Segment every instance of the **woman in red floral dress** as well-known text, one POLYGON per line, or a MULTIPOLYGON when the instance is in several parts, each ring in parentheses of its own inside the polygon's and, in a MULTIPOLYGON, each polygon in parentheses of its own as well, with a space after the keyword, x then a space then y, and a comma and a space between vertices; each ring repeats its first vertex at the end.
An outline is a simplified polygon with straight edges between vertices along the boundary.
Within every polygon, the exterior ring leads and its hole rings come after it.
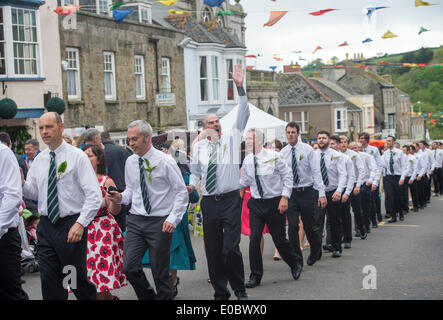
POLYGON ((87 262, 88 280, 95 284, 97 288, 98 300, 118 300, 118 297, 112 295, 110 291, 127 285, 126 278, 122 271, 123 263, 122 259, 124 238, 118 224, 113 216, 120 212, 121 206, 105 200, 105 193, 108 187, 116 187, 114 182, 106 174, 106 163, 103 149, 95 145, 86 145, 82 150, 87 154, 90 160, 99 181, 100 186, 102 190, 103 200, 102 207, 88 227, 87 262))

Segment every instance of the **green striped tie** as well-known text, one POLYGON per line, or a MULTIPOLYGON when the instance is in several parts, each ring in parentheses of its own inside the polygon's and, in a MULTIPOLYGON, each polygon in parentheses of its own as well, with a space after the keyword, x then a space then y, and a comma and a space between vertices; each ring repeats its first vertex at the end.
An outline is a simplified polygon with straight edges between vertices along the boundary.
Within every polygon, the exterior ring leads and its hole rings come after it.
POLYGON ((206 190, 208 193, 212 193, 215 189, 216 185, 216 179, 217 163, 216 165, 217 159, 217 145, 215 142, 212 146, 211 155, 210 153, 208 168, 206 180, 206 190))
POLYGON ((324 153, 322 151, 321 156, 321 162, 320 160, 321 170, 322 178, 325 186, 328 186, 329 184, 329 182, 327 170, 325 163, 324 157, 324 153))
POLYGON ((391 150, 390 156, 390 160, 389 162, 391 174, 394 175, 394 162, 393 155, 393 151, 391 150))
POLYGON ((295 150, 295 147, 292 147, 292 162, 293 178, 294 186, 299 184, 300 181, 298 173, 298 167, 295 150))
POLYGON ((257 188, 261 199, 262 197, 263 199, 263 189, 261 185, 261 183, 259 177, 257 173, 257 159, 255 155, 254 157, 254 161, 255 173, 255 177, 257 188))
POLYGON ((145 169, 143 161, 143 158, 139 158, 140 179, 140 184, 142 193, 143 203, 146 211, 148 215, 150 214, 151 210, 151 208, 148 194, 146 181, 145 176, 145 169))
POLYGON ((50 152, 50 156, 51 156, 49 169, 48 184, 47 208, 48 219, 54 224, 56 223, 59 218, 59 206, 58 202, 57 181, 57 174, 55 156, 55 152, 50 152))

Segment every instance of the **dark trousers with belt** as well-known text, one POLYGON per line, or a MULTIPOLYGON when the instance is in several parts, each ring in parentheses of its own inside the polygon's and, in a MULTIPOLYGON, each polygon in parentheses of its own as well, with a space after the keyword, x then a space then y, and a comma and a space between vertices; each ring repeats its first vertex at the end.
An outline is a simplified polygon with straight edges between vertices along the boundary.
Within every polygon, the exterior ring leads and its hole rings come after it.
POLYGON ((42 216, 38 225, 37 230, 38 241, 37 244, 37 259, 39 264, 41 281, 42 295, 44 300, 66 300, 68 296, 67 284, 78 300, 97 300, 97 293, 95 285, 88 280, 86 265, 88 228, 84 229, 82 238, 79 242, 71 243, 67 243, 68 233, 71 228, 77 220, 79 216, 78 214, 61 218, 54 224, 46 216, 42 216))
POLYGON ((298 264, 298 259, 294 249, 290 242, 286 237, 286 231, 285 227, 286 221, 286 213, 281 214, 278 208, 281 197, 277 197, 270 199, 250 199, 247 204, 250 211, 249 217, 249 221, 251 232, 249 248, 249 257, 251 272, 250 279, 257 279, 260 281, 263 275, 263 264, 260 246, 263 229, 266 223, 268 227, 274 243, 282 258, 289 266, 292 269, 298 264))
POLYGON ((401 194, 401 210, 404 212, 408 212, 409 210, 409 191, 408 184, 410 177, 406 177, 402 186, 400 186, 401 194))
POLYGON ((330 233, 331 244, 334 251, 341 251, 342 249, 341 245, 342 229, 342 210, 341 201, 333 202, 332 197, 336 190, 331 190, 333 191, 326 192, 326 197, 328 203, 325 210, 322 210, 323 214, 320 220, 320 230, 323 230, 325 221, 324 216, 325 212, 330 225, 330 230, 329 235, 330 233))
MULTIPOLYGON (((362 234, 366 234, 365 213, 363 212, 362 203, 362 198, 363 186, 362 186, 358 195, 355 195, 353 192, 349 201, 351 202, 351 206, 353 211, 355 224, 357 228, 360 232, 362 234)), ((368 219, 368 223, 369 225, 369 221, 368 219)), ((352 235, 351 233, 351 237, 352 239, 352 235)))
POLYGON ((386 203, 386 213, 390 215, 393 219, 397 219, 397 214, 402 214, 401 203, 401 189, 399 185, 400 175, 386 175, 383 180, 384 184, 385 194, 386 200, 385 205, 386 203))
POLYGON ((173 235, 162 231, 163 224, 167 217, 151 217, 129 214, 127 216, 127 228, 123 256, 123 272, 133 287, 136 294, 139 300, 171 300, 173 296, 172 285, 172 278, 169 272, 170 252, 170 248, 173 235), (143 270, 142 259, 148 248, 151 267, 153 277, 157 291, 157 294, 149 283, 143 270))
POLYGON ((318 222, 321 215, 321 210, 318 206, 318 192, 312 187, 305 188, 294 188, 288 203, 287 217, 288 221, 288 230, 289 240, 296 253, 298 262, 303 265, 303 256, 300 248, 299 227, 300 216, 303 223, 303 227, 305 231, 307 239, 310 245, 311 255, 317 258, 321 253, 322 236, 321 235, 322 231, 318 222))
POLYGON ((9 228, 6 234, 4 234, 0 240, 0 301, 7 300, 28 300, 28 296, 23 289, 20 281, 21 275, 20 263, 21 261, 21 239, 17 227, 13 228, 9 228))
POLYGON ((204 196, 200 203, 203 215, 203 223, 204 241, 208 266, 208 270, 212 285, 215 291, 214 296, 217 299, 227 299, 231 296, 226 284, 229 282, 236 295, 245 291, 244 268, 242 255, 239 246, 241 238, 241 211, 242 201, 237 190, 225 196, 204 196))

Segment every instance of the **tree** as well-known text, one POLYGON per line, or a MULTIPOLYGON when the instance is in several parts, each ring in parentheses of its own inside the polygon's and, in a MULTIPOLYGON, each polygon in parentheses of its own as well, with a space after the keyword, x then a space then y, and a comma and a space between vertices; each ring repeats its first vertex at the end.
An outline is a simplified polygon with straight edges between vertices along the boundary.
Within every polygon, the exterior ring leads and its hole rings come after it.
POLYGON ((417 51, 415 55, 415 62, 418 63, 428 63, 432 60, 433 56, 433 50, 429 48, 425 48, 423 47, 417 51))

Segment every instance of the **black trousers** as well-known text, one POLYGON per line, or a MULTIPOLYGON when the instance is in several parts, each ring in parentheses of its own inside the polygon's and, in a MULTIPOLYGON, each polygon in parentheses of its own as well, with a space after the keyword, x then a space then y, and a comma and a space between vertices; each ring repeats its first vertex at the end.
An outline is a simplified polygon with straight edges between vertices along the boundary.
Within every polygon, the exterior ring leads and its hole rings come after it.
POLYGON ((425 207, 426 205, 426 194, 427 182, 428 178, 426 174, 422 177, 421 177, 420 181, 417 180, 418 197, 418 201, 419 207, 425 207))
POLYGON ((352 224, 351 207, 351 203, 353 196, 353 195, 352 191, 348 199, 345 203, 341 202, 342 215, 341 220, 342 218, 342 233, 341 237, 343 242, 348 242, 348 243, 352 242, 352 224))
POLYGON ((413 184, 409 184, 409 181, 408 184, 411 195, 414 209, 419 207, 419 195, 418 186, 418 182, 416 179, 411 183, 413 184))
POLYGON ((428 177, 428 175, 426 175, 425 186, 425 201, 428 202, 430 201, 431 197, 431 177, 428 177))
POLYGON ((218 198, 204 196, 201 201, 201 207, 203 215, 203 223, 204 241, 208 266, 208 270, 212 285, 215 291, 214 298, 227 299, 231 296, 227 286, 228 280, 236 295, 245 291, 244 268, 242 256, 239 246, 241 238, 241 209, 242 201, 238 192, 235 195, 218 198))
MULTIPOLYGON (((353 192, 349 201, 350 201, 352 209, 354 216, 354 221, 356 228, 356 230, 359 230, 361 234, 365 234, 367 229, 366 227, 365 218, 365 214, 362 207, 362 200, 363 186, 361 186, 360 189, 360 193, 356 196, 353 192)), ((369 225, 369 221, 368 219, 368 223, 369 225)), ((352 235, 351 233, 351 237, 352 239, 352 235)))
POLYGON ((434 169, 438 171, 439 181, 439 187, 440 195, 443 195, 443 168, 435 168, 437 169, 434 169))
POLYGON ((13 228, 9 228, 6 234, 4 234, 0 240, 0 301, 7 300, 28 300, 28 296, 23 289, 20 281, 21 275, 21 270, 20 266, 21 258, 21 239, 17 227, 13 228))
POLYGON ((398 213, 401 215, 402 210, 401 207, 401 189, 398 183, 401 177, 397 175, 387 175, 383 177, 386 201, 386 213, 390 215, 394 219, 396 219, 398 213))
POLYGON ((44 300, 66 300, 68 297, 67 283, 78 300, 97 300, 97 293, 95 285, 87 279, 86 259, 87 253, 87 239, 88 231, 85 227, 81 241, 74 243, 67 243, 67 239, 69 231, 79 217, 79 214, 62 218, 60 218, 54 225, 46 216, 42 216, 38 225, 37 230, 38 241, 37 244, 37 259, 39 264, 42 290, 42 295, 44 300), (65 282, 65 278, 69 276, 74 283, 65 282), (71 270, 75 270, 73 275, 71 270))
POLYGON ((406 177, 402 186, 400 186, 401 194, 401 208, 403 212, 408 212, 409 210, 409 192, 408 184, 410 177, 406 177))
POLYGON ((435 168, 433 173, 432 177, 434 184, 434 193, 440 194, 442 191, 443 185, 441 184, 441 180, 442 168, 435 168))
POLYGON ((307 239, 310 245, 310 252, 313 257, 318 257, 321 253, 322 235, 322 230, 319 223, 319 218, 321 215, 321 210, 318 206, 318 191, 311 187, 300 191, 293 190, 292 194, 289 200, 287 213, 288 225, 288 232, 289 240, 294 249, 299 263, 303 264, 303 256, 300 248, 299 227, 300 216, 303 223, 303 227, 305 231, 307 239))
POLYGON ((249 217, 249 221, 251 232, 249 248, 249 257, 251 272, 250 278, 261 280, 263 275, 263 264, 260 245, 263 229, 266 223, 268 227, 274 243, 282 258, 289 266, 292 269, 298 264, 298 259, 294 249, 290 242, 286 237, 286 230, 285 226, 286 222, 286 213, 281 214, 278 209, 278 207, 281 197, 277 197, 270 199, 250 199, 247 204, 250 211, 249 217))
POLYGON ((323 212, 323 214, 320 218, 320 227, 323 231, 325 221, 324 216, 325 212, 328 220, 330 224, 330 233, 331 244, 334 251, 342 251, 341 243, 342 241, 342 214, 341 201, 333 202, 332 200, 332 196, 335 192, 335 190, 326 192, 326 196, 328 204, 323 212))
POLYGON ((123 256, 123 272, 133 287, 138 299, 141 300, 171 300, 173 295, 172 288, 172 278, 169 272, 170 252, 172 234, 168 233, 162 232, 162 226, 167 217, 151 217, 129 214, 127 217, 127 231, 125 241, 123 256), (154 291, 147 279, 142 266, 142 259, 145 254, 148 248, 151 269, 157 292, 154 291))

